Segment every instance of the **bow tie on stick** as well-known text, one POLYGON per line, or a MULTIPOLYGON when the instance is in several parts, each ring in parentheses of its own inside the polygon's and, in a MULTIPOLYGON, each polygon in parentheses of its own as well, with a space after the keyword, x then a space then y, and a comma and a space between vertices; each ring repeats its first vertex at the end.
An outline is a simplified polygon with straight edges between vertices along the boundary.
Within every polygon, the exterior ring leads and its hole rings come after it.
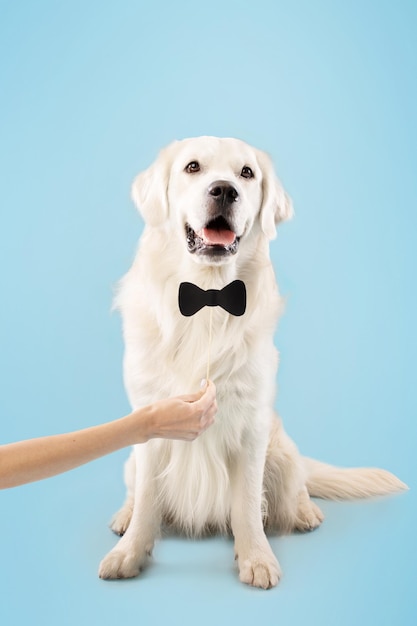
MULTIPOLYGON (((206 306, 212 307, 219 306, 229 313, 235 316, 242 316, 246 309, 246 287, 242 280, 236 280, 220 290, 212 289, 206 291, 189 282, 184 282, 180 284, 178 296, 178 303, 181 314, 188 317, 193 315, 206 306)), ((206 380, 209 381, 210 359, 210 352, 212 336, 212 308, 210 311, 208 353, 206 380)))
POLYGON ((240 316, 244 314, 246 307, 246 291, 245 284, 240 280, 235 280, 221 290, 212 289, 205 291, 192 283, 184 282, 180 284, 178 299, 180 311, 184 316, 192 316, 205 306, 213 307, 214 306, 219 306, 235 316, 240 316))

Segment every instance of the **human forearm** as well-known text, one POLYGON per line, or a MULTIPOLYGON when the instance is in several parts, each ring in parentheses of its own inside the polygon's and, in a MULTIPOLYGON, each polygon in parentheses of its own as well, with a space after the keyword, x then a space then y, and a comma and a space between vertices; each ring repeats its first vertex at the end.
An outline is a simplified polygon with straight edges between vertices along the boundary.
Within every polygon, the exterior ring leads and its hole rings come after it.
POLYGON ((97 426, 66 434, 49 436, 0 446, 0 489, 15 486, 49 477, 66 471, 127 446, 143 443, 154 437, 170 438, 191 441, 201 434, 213 421, 217 409, 214 384, 208 382, 206 388, 195 394, 163 400, 137 410, 123 418, 97 426))
POLYGON ((70 433, 50 436, 9 444, 0 447, 0 488, 14 487, 25 483, 47 478, 74 468, 124 447, 147 440, 146 414, 150 410, 144 407, 141 411, 144 419, 139 420, 139 426, 136 411, 136 425, 133 429, 133 419, 131 415, 105 424, 70 433))

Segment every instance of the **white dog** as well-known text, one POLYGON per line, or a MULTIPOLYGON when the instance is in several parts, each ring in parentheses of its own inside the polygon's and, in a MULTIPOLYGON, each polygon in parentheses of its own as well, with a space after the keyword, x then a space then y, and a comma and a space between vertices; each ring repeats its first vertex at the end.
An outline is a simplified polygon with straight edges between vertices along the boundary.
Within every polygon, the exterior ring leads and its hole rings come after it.
POLYGON ((133 408, 196 389, 206 372, 210 310, 213 316, 211 376, 216 385, 219 410, 215 424, 193 443, 155 439, 137 446, 126 466, 127 500, 112 522, 112 529, 123 537, 101 563, 98 575, 103 578, 125 578, 137 576, 149 557, 163 521, 193 536, 215 531, 232 531, 241 582, 268 589, 278 583, 281 570, 265 535, 265 527, 283 532, 311 530, 320 524, 324 516, 309 496, 342 499, 389 493, 406 488, 396 477, 381 469, 339 469, 301 457, 273 411, 276 370, 279 359, 272 341, 281 303, 269 254, 269 241, 275 237, 277 224, 292 217, 292 203, 276 177, 269 156, 236 139, 202 137, 173 143, 163 150, 154 164, 134 180, 132 196, 147 223, 134 264, 121 283, 117 303, 122 314, 126 347, 124 365, 126 387, 133 408), (206 289, 220 289, 237 278, 244 282, 247 290, 247 308, 243 317, 234 317, 219 307, 202 309, 192 317, 182 317, 178 307, 178 287, 186 280, 206 289))

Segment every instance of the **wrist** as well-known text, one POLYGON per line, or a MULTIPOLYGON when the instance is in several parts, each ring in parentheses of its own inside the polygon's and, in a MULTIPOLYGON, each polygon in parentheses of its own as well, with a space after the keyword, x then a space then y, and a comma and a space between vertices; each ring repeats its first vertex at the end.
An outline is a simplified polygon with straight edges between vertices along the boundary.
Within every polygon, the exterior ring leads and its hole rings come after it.
POLYGON ((147 442, 147 441, 155 436, 155 411, 153 405, 148 405, 135 410, 124 418, 127 428, 129 440, 129 445, 133 445, 147 442))

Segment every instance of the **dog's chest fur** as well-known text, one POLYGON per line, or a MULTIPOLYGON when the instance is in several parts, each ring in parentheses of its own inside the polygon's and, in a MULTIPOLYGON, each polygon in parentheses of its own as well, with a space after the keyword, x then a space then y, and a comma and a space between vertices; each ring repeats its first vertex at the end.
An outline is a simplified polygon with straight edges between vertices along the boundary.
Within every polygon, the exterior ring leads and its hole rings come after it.
POLYGON ((126 387, 133 407, 139 407, 162 398, 195 391, 206 376, 210 334, 210 377, 216 384, 219 409, 215 424, 192 444, 174 441, 155 440, 139 447, 136 454, 139 473, 144 446, 155 452, 147 456, 158 460, 157 475, 160 502, 164 515, 188 532, 200 533, 210 526, 224 529, 230 514, 230 473, 233 460, 254 432, 260 429, 268 432, 274 388, 275 366, 265 373, 264 362, 277 365, 277 357, 271 338, 279 307, 279 298, 275 291, 273 279, 267 271, 266 278, 270 285, 270 293, 265 293, 266 285, 252 280, 250 274, 242 276, 248 291, 248 307, 243 317, 235 318, 219 307, 203 309, 190 318, 182 316, 178 308, 178 288, 181 280, 190 280, 203 288, 220 288, 225 285, 217 278, 217 284, 204 283, 201 276, 182 273, 164 263, 165 277, 155 276, 155 265, 149 266, 150 255, 149 251, 124 279, 119 297, 119 307, 122 313, 126 349, 124 367, 126 387), (210 311, 212 316, 212 328, 210 333, 210 311))

